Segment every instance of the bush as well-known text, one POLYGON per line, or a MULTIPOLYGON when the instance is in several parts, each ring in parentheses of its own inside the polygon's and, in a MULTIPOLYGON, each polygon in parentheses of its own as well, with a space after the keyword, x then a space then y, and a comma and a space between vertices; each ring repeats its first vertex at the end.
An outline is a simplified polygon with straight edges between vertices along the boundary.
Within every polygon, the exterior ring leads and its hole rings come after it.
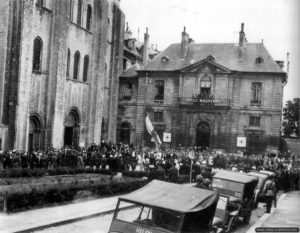
POLYGON ((164 170, 153 170, 155 171, 150 171, 148 175, 148 181, 152 181, 153 179, 162 180, 166 180, 166 175, 164 170))
MULTIPOLYGON (((181 166, 179 172, 180 175, 190 175, 190 165, 186 164, 185 164, 181 166)), ((192 171, 193 175, 196 174, 200 174, 200 166, 196 164, 193 164, 192 167, 192 171)))
POLYGON ((218 157, 214 157, 213 161, 214 167, 218 168, 222 168, 225 169, 227 164, 227 162, 226 157, 222 156, 216 156, 218 157))
MULTIPOLYGON (((21 193, 9 194, 7 197, 7 211, 12 212, 19 210, 26 209, 39 206, 44 206, 55 203, 68 202, 73 201, 78 192, 85 190, 103 197, 104 196, 120 194, 127 193, 131 192, 145 185, 148 181, 125 181, 121 182, 115 182, 105 183, 94 186, 93 185, 89 186, 85 184, 81 184, 80 186, 70 188, 58 185, 56 188, 46 189, 42 190, 32 189, 32 192, 27 194, 21 193)), ((3 200, 0 203, 0 208, 3 209, 3 200)))
POLYGON ((112 175, 112 171, 111 170, 103 169, 98 169, 94 171, 96 172, 94 173, 107 175, 112 175))
POLYGON ((123 176, 128 177, 140 178, 143 177, 148 177, 148 173, 145 171, 123 171, 122 174, 123 176))
POLYGON ((123 171, 122 175, 126 177, 133 177, 135 178, 148 177, 148 180, 151 181, 154 179, 161 180, 166 180, 166 174, 164 170, 154 170, 149 172, 143 171, 123 171))
POLYGON ((93 173, 109 175, 113 174, 111 170, 99 169, 94 170, 93 168, 86 168, 88 169, 82 168, 76 168, 62 167, 58 167, 60 168, 44 169, 40 168, 30 169, 29 168, 7 169, 0 171, 0 178, 23 178, 28 177, 28 178, 32 177, 36 177, 36 178, 48 175, 50 176, 63 175, 70 175, 86 173, 93 173))
POLYGON ((184 164, 180 167, 179 172, 179 174, 182 175, 189 175, 190 173, 190 165, 184 164))
POLYGON ((190 176, 188 175, 179 175, 177 181, 178 185, 179 184, 189 183, 190 181, 190 176))

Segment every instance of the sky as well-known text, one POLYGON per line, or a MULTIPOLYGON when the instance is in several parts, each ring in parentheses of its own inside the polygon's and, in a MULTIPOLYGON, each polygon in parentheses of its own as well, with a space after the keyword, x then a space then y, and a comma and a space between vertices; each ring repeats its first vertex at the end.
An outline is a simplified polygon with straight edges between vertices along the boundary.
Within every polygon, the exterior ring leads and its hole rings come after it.
POLYGON ((289 53, 289 63, 288 82, 285 86, 283 99, 284 103, 288 100, 300 97, 300 50, 299 46, 300 38, 300 0, 121 0, 121 7, 125 15, 125 19, 134 36, 143 42, 143 36, 147 26, 150 37, 150 44, 157 45, 158 50, 162 51, 172 43, 180 43, 181 39, 181 33, 185 25, 186 31, 193 40, 197 43, 238 43, 239 33, 241 26, 241 22, 245 24, 244 29, 248 43, 258 43, 262 41, 274 60, 283 60, 285 63, 284 71, 287 71, 287 53, 289 53))

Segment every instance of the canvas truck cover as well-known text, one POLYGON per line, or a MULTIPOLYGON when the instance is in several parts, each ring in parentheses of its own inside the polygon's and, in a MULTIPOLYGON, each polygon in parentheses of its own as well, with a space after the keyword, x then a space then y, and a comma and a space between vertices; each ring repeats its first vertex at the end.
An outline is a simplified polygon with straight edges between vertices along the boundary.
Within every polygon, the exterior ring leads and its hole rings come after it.
POLYGON ((217 203, 218 199, 218 193, 214 191, 208 190, 176 184, 157 180, 154 180, 142 188, 118 199, 136 203, 140 203, 148 206, 152 206, 170 210, 175 211, 182 213, 196 212, 204 209, 212 205, 217 203))
POLYGON ((224 171, 219 171, 221 172, 217 172, 213 177, 219 179, 232 181, 245 184, 248 183, 255 182, 253 181, 258 181, 258 177, 251 176, 244 173, 240 173, 229 171, 230 172, 224 171))
POLYGON ((251 176, 253 176, 261 178, 268 178, 268 175, 263 173, 257 172, 248 172, 247 174, 251 176))

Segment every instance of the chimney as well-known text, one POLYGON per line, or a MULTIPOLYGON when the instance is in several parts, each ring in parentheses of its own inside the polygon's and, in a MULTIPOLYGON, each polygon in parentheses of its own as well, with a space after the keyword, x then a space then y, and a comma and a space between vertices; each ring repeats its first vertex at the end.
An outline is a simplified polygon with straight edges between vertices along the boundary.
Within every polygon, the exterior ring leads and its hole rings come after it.
POLYGON ((148 53, 149 39, 148 28, 146 28, 146 33, 144 33, 144 39, 143 54, 143 63, 145 66, 148 62, 148 53))
POLYGON ((244 23, 242 23, 241 26, 241 31, 239 33, 239 47, 243 47, 244 46, 244 42, 246 42, 246 40, 244 30, 244 23))
POLYGON ((180 55, 180 59, 185 59, 187 53, 189 41, 189 36, 186 32, 186 28, 184 26, 184 31, 182 33, 181 48, 180 55))

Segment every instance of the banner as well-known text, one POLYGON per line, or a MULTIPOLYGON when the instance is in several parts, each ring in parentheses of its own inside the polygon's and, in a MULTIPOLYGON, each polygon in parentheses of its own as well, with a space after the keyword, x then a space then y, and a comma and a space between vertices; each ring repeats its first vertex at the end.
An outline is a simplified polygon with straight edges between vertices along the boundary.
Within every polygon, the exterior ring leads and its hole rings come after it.
POLYGON ((146 127, 148 132, 152 137, 154 140, 156 144, 157 147, 158 145, 158 148, 160 144, 161 145, 162 143, 158 135, 154 129, 154 128, 148 116, 147 115, 145 119, 146 127))

